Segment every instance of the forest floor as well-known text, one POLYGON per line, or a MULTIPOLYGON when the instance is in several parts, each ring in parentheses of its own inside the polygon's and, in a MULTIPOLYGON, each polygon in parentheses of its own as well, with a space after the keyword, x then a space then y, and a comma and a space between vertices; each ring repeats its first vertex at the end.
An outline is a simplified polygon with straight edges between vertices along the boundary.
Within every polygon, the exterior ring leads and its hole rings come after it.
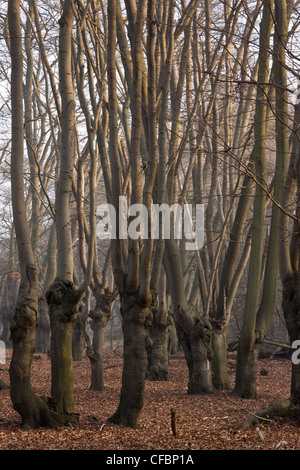
MULTIPOLYGON (((105 368, 105 388, 103 392, 90 391, 90 361, 85 357, 79 362, 74 362, 75 410, 80 415, 78 427, 71 427, 48 429, 22 430, 20 426, 20 416, 12 409, 9 390, 0 390, 0 450, 167 450, 273 450, 300 450, 300 424, 296 417, 286 418, 277 418, 259 425, 261 438, 254 425, 242 430, 238 425, 262 408, 289 396, 291 365, 290 360, 259 360, 257 383, 258 397, 255 401, 235 398, 227 391, 219 391, 209 395, 195 396, 187 394, 188 371, 183 355, 170 358, 170 379, 166 382, 146 382, 145 404, 136 427, 129 429, 110 424, 106 421, 115 411, 118 405, 122 370, 122 358, 106 349, 104 362, 105 368), (172 437, 170 407, 176 408, 179 437, 172 437), (267 375, 260 375, 261 369, 267 369, 267 375)), ((41 395, 50 395, 50 361, 47 355, 37 354, 33 362, 32 369, 32 385, 35 393, 41 395)), ((9 384, 9 357, 6 364, 1 366, 0 379, 9 384)), ((230 380, 234 385, 235 373, 235 354, 229 356, 230 380)))

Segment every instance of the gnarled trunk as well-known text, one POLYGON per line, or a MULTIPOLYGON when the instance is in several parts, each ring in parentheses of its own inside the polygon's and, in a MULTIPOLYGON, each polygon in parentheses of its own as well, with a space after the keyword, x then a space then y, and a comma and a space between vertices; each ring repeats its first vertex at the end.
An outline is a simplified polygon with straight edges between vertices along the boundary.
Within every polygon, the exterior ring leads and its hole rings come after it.
POLYGON ((14 409, 19 413, 22 419, 22 427, 25 429, 31 429, 42 426, 53 427, 61 426, 70 423, 74 424, 74 417, 66 413, 60 413, 56 405, 56 401, 49 397, 35 395, 31 387, 30 379, 32 355, 35 350, 35 331, 38 315, 37 306, 37 302, 30 300, 29 296, 31 296, 29 287, 21 284, 14 317, 11 327, 11 333, 13 341, 13 353, 10 366, 10 393, 14 409))
POLYGON ((50 350, 51 338, 50 323, 48 311, 48 306, 46 300, 42 299, 39 303, 39 323, 36 332, 36 348, 37 352, 49 354, 50 350))
POLYGON ((93 331, 93 338, 92 345, 87 348, 87 355, 90 359, 92 372, 90 390, 95 390, 102 391, 104 388, 103 363, 104 335, 107 323, 111 318, 111 312, 112 296, 110 290, 106 288, 102 293, 102 289, 97 295, 95 308, 89 312, 91 322, 90 324, 93 331))
POLYGON ((165 381, 169 379, 169 347, 170 327, 172 320, 169 315, 161 315, 159 311, 153 314, 153 322, 150 329, 151 347, 149 362, 149 366, 148 379, 154 381, 165 381))
POLYGON ((233 395, 242 398, 249 398, 253 399, 257 398, 256 382, 257 368, 257 362, 259 350, 259 344, 255 342, 248 342, 240 340, 238 350, 238 355, 236 371, 236 381, 235 386, 233 391, 233 395))
POLYGON ((110 422, 124 426, 132 427, 136 425, 138 418, 143 406, 144 400, 144 390, 148 364, 147 355, 147 345, 149 329, 152 319, 151 311, 149 307, 142 307, 139 303, 135 295, 121 296, 121 311, 123 319, 124 356, 121 394, 118 408, 114 415, 109 419, 110 422))
POLYGON ((73 391, 73 369, 72 346, 72 336, 75 324, 79 311, 79 304, 81 299, 75 286, 72 282, 66 282, 57 278, 50 287, 46 295, 47 300, 49 307, 49 311, 51 330, 51 360, 52 382, 52 396, 55 398, 59 413, 72 414, 74 402, 73 391))
MULTIPOLYGON (((265 186, 257 184, 255 188, 251 251, 249 263, 249 270, 243 322, 239 344, 234 395, 246 398, 256 398, 256 363, 261 334, 265 334, 261 320, 266 324, 273 313, 273 307, 272 302, 264 303, 264 312, 259 308, 261 285, 264 281, 263 297, 260 306, 267 300, 268 293, 267 284, 271 276, 276 275, 277 266, 271 267, 271 263, 266 271, 267 275, 264 280, 262 276, 263 268, 266 200, 265 186), (265 312, 268 319, 261 318, 265 312)), ((268 133, 268 116, 267 97, 269 92, 267 84, 269 79, 269 68, 270 56, 267 46, 269 44, 273 25, 273 10, 274 0, 264 1, 262 19, 260 25, 260 35, 259 58, 258 81, 261 85, 257 88, 257 99, 254 132, 255 142, 254 147, 256 176, 261 181, 267 181, 267 173, 266 154, 267 146, 266 141, 268 133)), ((277 286, 277 279, 269 286, 269 291, 277 286)), ((269 261, 277 261, 277 255, 267 257, 269 261)), ((276 239, 277 234, 271 237, 276 246, 280 243, 276 239)), ((272 292, 273 298, 277 292, 272 292)), ((268 255, 272 254, 269 249, 268 255)))
POLYGON ((183 276, 180 259, 180 254, 174 239, 168 239, 165 244, 166 248, 164 256, 164 263, 173 306, 175 324, 179 341, 183 349, 189 370, 188 394, 197 394, 212 393, 214 389, 212 381, 211 358, 211 333, 212 327, 207 317, 194 314, 189 307, 186 300, 184 288, 183 276))
MULTIPOLYGON (((298 270, 292 274, 285 277, 283 281, 283 285, 282 304, 285 321, 291 344, 296 340, 299 340, 300 336, 300 324, 299 320, 300 316, 300 272, 298 270)), ((293 401, 293 396, 299 406, 300 386, 300 365, 292 362, 291 396, 293 401)))
POLYGON ((222 390, 231 389, 231 387, 228 376, 227 351, 227 328, 220 326, 219 328, 213 323, 212 336, 212 359, 213 383, 216 390, 222 390))
POLYGON ((199 317, 192 318, 189 313, 179 305, 174 311, 175 317, 175 323, 179 340, 183 348, 189 371, 188 394, 202 394, 211 393, 215 390, 212 382, 211 359, 211 325, 205 318, 199 317))
POLYGON ((34 257, 31 242, 24 195, 23 147, 24 143, 23 127, 22 74, 22 43, 20 13, 20 0, 9 0, 8 5, 8 17, 11 42, 12 73, 11 86, 12 120, 11 177, 12 203, 16 237, 19 259, 21 278, 14 315, 11 325, 11 333, 13 344, 13 352, 9 370, 10 374, 10 393, 14 409, 21 415, 23 427, 27 429, 43 426, 56 426, 67 423, 71 418, 58 414, 51 398, 36 396, 31 387, 30 378, 32 358, 36 343, 35 335, 38 322, 38 300, 39 288, 36 263, 34 257))

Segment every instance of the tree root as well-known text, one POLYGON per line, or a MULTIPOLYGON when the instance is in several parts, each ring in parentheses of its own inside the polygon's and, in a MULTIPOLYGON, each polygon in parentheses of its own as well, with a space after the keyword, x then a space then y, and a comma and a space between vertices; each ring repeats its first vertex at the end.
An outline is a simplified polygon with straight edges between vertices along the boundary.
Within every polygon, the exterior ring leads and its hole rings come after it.
POLYGON ((268 406, 262 409, 255 413, 249 412, 249 410, 245 410, 252 415, 245 421, 239 426, 244 429, 252 425, 257 425, 262 422, 266 423, 277 417, 285 417, 298 416, 299 412, 299 408, 293 404, 293 399, 292 401, 291 397, 278 402, 268 406))
POLYGON ((4 382, 1 380, 0 381, 0 390, 10 389, 8 388, 10 388, 9 385, 8 385, 4 382))

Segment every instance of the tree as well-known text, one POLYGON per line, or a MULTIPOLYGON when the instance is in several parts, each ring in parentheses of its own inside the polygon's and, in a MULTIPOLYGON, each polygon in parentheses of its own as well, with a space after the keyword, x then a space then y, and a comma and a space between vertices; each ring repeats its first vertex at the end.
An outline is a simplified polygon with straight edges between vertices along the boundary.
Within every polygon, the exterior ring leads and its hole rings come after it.
MULTIPOLYGON (((126 243, 120 238, 119 215, 122 210, 119 203, 119 197, 122 193, 121 170, 118 147, 117 95, 116 90, 117 83, 116 70, 117 7, 117 2, 114 0, 108 3, 108 51, 107 60, 109 100, 109 144, 112 175, 112 184, 111 191, 113 204, 116 210, 116 238, 111 240, 112 254, 112 264, 116 286, 119 292, 123 322, 124 348, 124 363, 120 401, 117 411, 109 420, 120 425, 131 426, 135 425, 143 405, 144 395, 144 388, 147 370, 147 357, 146 344, 149 327, 151 323, 151 307, 153 300, 153 295, 150 288, 151 258, 152 245, 150 238, 144 249, 143 256, 140 262, 139 245, 139 239, 128 239, 128 251, 123 251, 126 243)), ((132 91, 131 102, 132 122, 130 148, 130 160, 132 179, 132 186, 131 203, 136 204, 141 204, 143 191, 142 181, 140 177, 141 161, 142 105, 142 76, 143 68, 142 33, 146 17, 146 2, 142 0, 136 5, 132 2, 126 2, 132 53, 132 91)), ((148 168, 149 185, 147 189, 146 197, 151 196, 154 175, 156 166, 155 156, 153 153, 148 168)))
MULTIPOLYGON (((87 265, 85 251, 86 239, 91 235, 85 215, 84 200, 91 199, 91 191, 95 192, 96 199, 96 187, 90 186, 89 194, 86 194, 84 182, 85 181, 84 166, 89 166, 86 162, 89 155, 95 166, 95 185, 99 182, 101 172, 98 168, 98 160, 97 143, 94 142, 97 135, 97 130, 101 125, 101 117, 106 113, 106 109, 103 105, 103 98, 99 97, 98 103, 94 90, 95 80, 102 87, 103 64, 105 63, 104 54, 98 43, 99 39, 94 29, 95 24, 100 27, 100 16, 95 4, 92 4, 90 13, 87 6, 84 14, 77 13, 77 59, 76 78, 79 101, 85 118, 87 142, 78 158, 77 169, 77 188, 75 196, 77 204, 79 243, 79 251, 82 270, 86 273, 87 265), (94 58, 90 50, 89 39, 95 46, 94 58), (85 94, 86 77, 88 82, 89 101, 85 94), (84 52, 89 59, 86 72, 84 61, 84 52)), ((111 308, 117 292, 113 293, 113 288, 109 280, 109 275, 111 260, 111 248, 107 247, 102 275, 100 277, 97 255, 97 251, 95 246, 93 270, 90 287, 95 300, 95 305, 88 313, 91 328, 93 332, 93 338, 92 343, 85 333, 86 322, 80 321, 82 331, 87 343, 87 354, 91 362, 91 369, 92 373, 90 390, 104 390, 103 364, 104 332, 107 324, 111 317, 111 308)))
POLYGON ((38 301, 39 289, 36 262, 34 257, 26 214, 26 209, 24 195, 24 176, 23 163, 24 151, 23 144, 24 140, 23 111, 23 70, 22 39, 20 23, 20 0, 10 0, 8 4, 8 15, 11 57, 11 87, 12 121, 11 177, 12 204, 20 270, 20 284, 16 302, 15 312, 11 325, 11 333, 13 344, 13 353, 10 366, 10 389, 11 397, 14 408, 20 415, 22 419, 22 426, 27 429, 45 425, 57 425, 66 423, 65 416, 58 415, 52 405, 52 401, 46 397, 39 397, 35 395, 31 387, 30 378, 32 355, 35 349, 35 333, 38 321, 38 301))
MULTIPOLYGON (((266 112, 266 102, 265 111, 259 112, 260 122, 256 122, 256 140, 259 150, 255 147, 256 167, 256 173, 263 185, 257 185, 254 208, 252 246, 250 258, 248 285, 243 327, 239 345, 236 382, 234 393, 239 396, 246 398, 256 398, 256 368, 258 354, 260 346, 269 331, 276 304, 278 288, 279 263, 280 209, 275 203, 272 207, 272 214, 266 264, 264 270, 262 265, 263 259, 263 244, 265 211, 267 195, 265 186, 267 181, 266 148, 267 129, 266 112), (261 282, 263 285, 262 296, 258 307, 261 282)), ((286 3, 275 4, 274 74, 274 85, 276 92, 276 163, 274 181, 274 198, 280 205, 282 201, 282 188, 287 172, 287 156, 289 152, 287 116, 287 85, 285 63, 285 48, 287 43, 288 23, 286 3)), ((258 83, 267 83, 268 69, 268 52, 266 46, 273 22, 272 9, 274 4, 265 5, 266 23, 262 20, 261 24, 263 29, 261 35, 264 39, 263 51, 260 49, 261 59, 258 83)), ((261 95, 259 109, 264 99, 261 95)), ((258 92, 258 98, 261 93, 262 87, 258 92)), ((266 97, 267 90, 262 91, 266 97)))
POLYGON ((55 280, 50 286, 46 294, 49 310, 51 330, 52 395, 56 401, 59 412, 63 414, 73 415, 74 420, 73 381, 72 334, 78 314, 80 302, 90 282, 92 272, 95 247, 95 170, 96 164, 95 159, 91 154, 90 183, 90 228, 88 265, 83 282, 77 288, 74 283, 74 266, 70 217, 70 198, 72 186, 75 158, 75 100, 72 63, 72 37, 74 17, 73 4, 71 0, 66 0, 63 5, 63 11, 59 23, 60 28, 59 43, 59 65, 61 108, 61 148, 59 178, 57 183, 55 199, 55 214, 57 249, 57 272, 55 280))
MULTIPOLYGON (((281 224, 279 253, 280 273, 283 288, 282 301, 282 307, 291 345, 293 348, 293 342, 299 340, 298 306, 299 298, 299 185, 299 125, 300 111, 298 101, 296 104, 292 131, 289 139, 289 115, 287 93, 286 45, 288 29, 287 24, 288 10, 288 2, 281 2, 275 0, 276 16, 276 46, 275 50, 277 86, 276 93, 276 113, 277 139, 277 147, 283 161, 287 161, 286 155, 290 155, 288 169, 286 173, 282 190, 282 198, 285 211, 281 211, 280 218, 281 224), (295 197, 295 207, 292 201, 295 197)), ((289 404, 296 404, 299 408, 299 364, 292 362, 291 392, 289 404)))

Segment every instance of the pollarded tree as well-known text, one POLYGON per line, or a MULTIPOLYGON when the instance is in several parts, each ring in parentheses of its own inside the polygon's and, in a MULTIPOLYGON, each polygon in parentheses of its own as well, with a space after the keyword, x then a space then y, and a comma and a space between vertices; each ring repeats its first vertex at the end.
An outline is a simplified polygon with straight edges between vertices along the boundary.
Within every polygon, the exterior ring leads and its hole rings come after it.
POLYGON ((74 283, 74 265, 70 216, 70 198, 72 187, 76 148, 75 141, 75 98, 73 78, 72 51, 74 13, 72 0, 66 0, 63 5, 63 11, 59 23, 60 28, 59 39, 59 68, 61 107, 61 148, 59 176, 56 189, 55 200, 55 214, 57 249, 57 270, 55 279, 48 289, 46 296, 49 308, 51 332, 52 395, 56 401, 59 412, 72 415, 74 411, 73 381, 72 334, 78 314, 80 302, 90 282, 93 265, 93 256, 95 248, 95 206, 94 202, 95 188, 95 159, 91 156, 90 179, 90 231, 88 264, 84 280, 78 288, 74 283))
POLYGON ((20 283, 14 315, 11 325, 11 333, 13 344, 13 352, 10 367, 10 392, 14 409, 21 415, 23 428, 34 428, 38 426, 56 426, 65 424, 70 421, 70 417, 58 414, 51 399, 36 396, 31 387, 30 378, 32 355, 35 349, 35 336, 38 319, 38 302, 39 288, 36 261, 33 253, 29 228, 27 221, 24 193, 24 171, 23 167, 24 149, 23 96, 23 72, 22 39, 20 23, 20 0, 9 0, 8 5, 8 16, 11 51, 11 87, 12 121, 11 175, 11 185, 13 213, 20 270, 20 283))
MULTIPOLYGON (((274 83, 276 87, 276 105, 274 110, 276 118, 276 141, 277 157, 282 166, 278 176, 282 193, 279 217, 279 269, 282 286, 282 305, 285 321, 289 336, 291 349, 299 348, 300 333, 299 328, 299 281, 300 277, 299 268, 299 177, 299 133, 300 111, 299 102, 296 102, 292 127, 289 121, 289 104, 288 99, 286 54, 290 53, 287 42, 288 32, 287 26, 289 15, 292 9, 290 3, 275 0, 275 30, 274 53, 275 68, 274 83)), ((257 422, 259 417, 274 416, 279 415, 284 416, 285 411, 289 416, 291 411, 295 406, 299 411, 300 399, 300 385, 299 352, 296 352, 295 357, 292 356, 292 369, 290 389, 290 396, 257 412, 250 422, 257 422)))
MULTIPOLYGON (((278 150, 286 160, 286 154, 290 155, 288 171, 283 186, 283 204, 286 212, 281 211, 280 256, 280 276, 283 288, 282 299, 282 304, 285 321, 289 336, 291 345, 300 338, 299 323, 299 281, 300 277, 299 262, 299 190, 300 186, 299 175, 299 135, 300 107, 298 99, 295 106, 294 125, 289 138, 288 95, 286 84, 287 71, 285 67, 286 61, 286 51, 285 47, 287 35, 287 19, 288 3, 275 1, 275 5, 278 11, 276 23, 277 45, 274 54, 277 60, 277 92, 276 109, 278 144, 278 150)), ((299 407, 300 374, 299 365, 295 360, 292 364, 291 392, 289 404, 295 404, 299 407)))
MULTIPOLYGON (((207 318, 200 315, 194 315, 191 311, 187 298, 179 248, 172 231, 170 238, 165 239, 164 263, 173 307, 173 313, 178 337, 183 348, 189 371, 188 393, 194 394, 211 393, 213 389, 210 360, 211 327, 207 318)), ((189 61, 189 52, 191 44, 191 19, 188 15, 185 22, 183 45, 180 56, 180 64, 177 72, 173 62, 173 75, 171 85, 171 112, 172 132, 170 138, 170 143, 167 147, 168 167, 167 177, 159 189, 163 191, 164 199, 159 202, 167 202, 170 206, 177 201, 178 182, 177 180, 182 157, 181 144, 179 137, 181 126, 181 109, 187 65, 189 61)), ((169 33, 169 41, 173 34, 177 35, 179 30, 171 31, 169 33)), ((185 202, 185 196, 181 194, 179 198, 180 203, 185 202)), ((164 148, 159 150, 164 156, 164 148)), ((192 154, 190 164, 189 169, 193 160, 192 154)), ((202 90, 199 86, 198 93, 202 90)), ((214 103, 212 97, 210 103, 214 103)), ((162 145, 166 142, 161 140, 162 145)), ((204 132, 201 137, 204 138, 204 132)))
MULTIPOLYGON (((267 199, 266 185, 267 177, 266 154, 267 122, 266 118, 267 106, 259 113, 260 119, 255 121, 255 131, 256 141, 254 150, 255 154, 256 175, 262 184, 257 184, 254 205, 252 246, 250 259, 248 285, 243 326, 239 343, 236 381, 234 394, 246 398, 256 398, 256 375, 257 359, 260 346, 267 334, 271 324, 276 305, 279 273, 279 248, 281 227, 280 226, 280 205, 282 201, 282 188, 286 179, 289 150, 288 112, 287 108, 288 104, 285 49, 288 37, 288 25, 287 6, 285 1, 275 3, 275 27, 273 61, 276 104, 275 112, 276 120, 276 162, 274 180, 274 203, 272 207, 272 213, 265 268, 262 270, 265 211, 267 199), (259 298, 261 283, 263 284, 262 296, 259 304, 259 298)), ((269 6, 266 2, 261 29, 261 37, 265 38, 264 43, 261 44, 260 55, 259 83, 266 83, 268 75, 269 52, 266 48, 273 24, 273 16, 272 12, 274 3, 270 2, 269 6)), ((258 109, 266 98, 266 90, 257 105, 258 109)), ((258 97, 262 93, 263 87, 258 90, 258 97)))
MULTIPOLYGON (((81 3, 81 10, 76 12, 77 40, 76 81, 78 97, 85 120, 87 141, 78 158, 77 165, 77 184, 75 196, 77 203, 79 246, 79 254, 82 270, 86 273, 87 266, 85 241, 89 238, 90 231, 85 214, 84 201, 91 199, 89 190, 86 194, 85 180, 89 186, 89 176, 85 174, 84 167, 89 168, 89 156, 93 161, 98 162, 98 153, 100 149, 102 167, 96 168, 97 174, 96 183, 104 173, 105 181, 110 167, 104 164, 106 149, 106 135, 105 122, 107 122, 107 107, 103 104, 107 102, 106 91, 106 85, 103 78, 106 72, 106 50, 100 42, 98 32, 101 27, 101 21, 99 9, 99 2, 93 1, 85 7, 81 3), (95 94, 95 84, 100 90, 99 96, 95 94), (96 141, 97 129, 102 138, 96 141)), ((104 334, 106 325, 111 318, 111 309, 117 292, 112 293, 112 286, 109 280, 109 274, 111 263, 111 249, 103 244, 101 251, 106 251, 102 274, 100 276, 96 249, 93 267, 93 273, 90 284, 90 288, 95 300, 95 305, 88 313, 90 325, 93 332, 92 343, 83 328, 83 332, 87 343, 87 354, 91 363, 91 382, 90 389, 102 391, 104 386, 103 363, 104 334)), ((107 200, 110 201, 109 194, 107 200)))
MULTIPOLYGON (((127 255, 123 250, 125 241, 120 238, 119 225, 117 221, 116 228, 116 238, 111 240, 112 252, 112 263, 116 285, 119 291, 123 321, 124 349, 124 362, 120 402, 117 410, 110 419, 111 422, 127 426, 135 426, 143 405, 144 395, 144 388, 147 370, 147 359, 146 342, 151 319, 151 306, 154 299, 150 288, 151 260, 152 245, 150 237, 145 244, 141 261, 140 254, 139 239, 129 239, 127 255), (127 263, 123 256, 127 256, 127 263)), ((143 182, 140 176, 141 166, 142 101, 142 69, 143 60, 142 35, 146 17, 146 1, 142 0, 136 4, 130 1, 126 2, 132 52, 132 89, 131 104, 132 120, 130 150, 130 160, 132 176, 132 203, 141 204, 143 200, 143 182)), ((117 111, 118 113, 116 63, 117 17, 117 0, 113 0, 108 3, 108 52, 107 56, 108 72, 109 107, 109 146, 112 176, 112 202, 116 210, 116 220, 119 221, 119 215, 122 209, 119 204, 119 198, 122 193, 121 170, 118 143, 119 137, 117 111)), ((156 168, 156 157, 154 153, 150 155, 151 163, 148 167, 148 186, 145 193, 147 206, 152 193, 153 179, 156 168)))
MULTIPOLYGON (((224 226, 224 222, 230 208, 232 198, 236 199, 235 206, 229 218, 226 237, 219 259, 219 262, 215 256, 214 263, 218 271, 207 279, 208 286, 211 286, 211 281, 214 276, 216 287, 210 301, 215 308, 211 308, 211 320, 213 329, 212 342, 213 358, 212 362, 214 386, 218 389, 230 388, 227 364, 227 334, 231 311, 239 284, 248 261, 251 245, 251 226, 248 222, 250 204, 254 186, 254 181, 246 171, 251 171, 253 162, 253 153, 251 149, 252 126, 248 127, 251 121, 253 97, 256 88, 252 85, 245 84, 237 89, 237 110, 232 110, 233 114, 228 127, 228 113, 226 107, 224 111, 223 124, 225 128, 224 137, 219 133, 220 146, 224 146, 224 174, 229 173, 228 177, 223 178, 222 190, 218 191, 220 200, 213 224, 224 226), (240 188, 235 187, 237 178, 240 178, 240 188), (226 140, 230 137, 230 126, 231 128, 231 141, 226 140), (223 200, 227 202, 222 209, 223 200)), ((248 19, 244 26, 243 38, 235 56, 231 59, 233 63, 232 73, 234 77, 250 75, 254 82, 257 78, 257 63, 255 63, 252 70, 249 64, 250 39, 255 29, 256 21, 261 8, 261 2, 258 1, 255 7, 249 14, 248 19)), ((230 88, 230 77, 227 78, 225 86, 230 88)), ((196 188, 200 185, 196 179, 196 188)), ((225 96, 225 104, 229 98, 225 96)))

